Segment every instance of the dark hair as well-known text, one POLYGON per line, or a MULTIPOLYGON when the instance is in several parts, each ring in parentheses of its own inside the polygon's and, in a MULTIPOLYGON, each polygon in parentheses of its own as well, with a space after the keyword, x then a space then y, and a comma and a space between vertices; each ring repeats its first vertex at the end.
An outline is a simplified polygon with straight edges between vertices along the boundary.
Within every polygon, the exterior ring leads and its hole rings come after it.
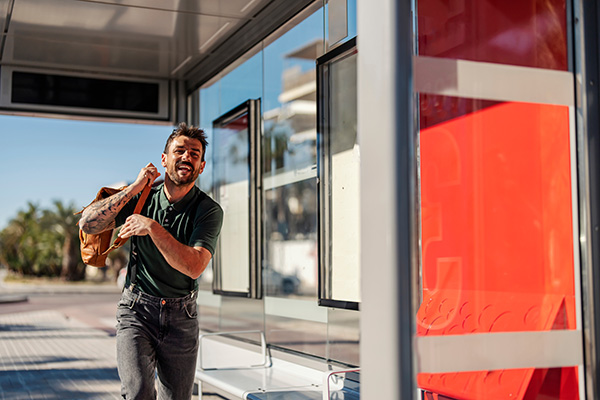
POLYGON ((180 136, 184 136, 188 137, 192 139, 196 139, 200 141, 202 145, 202 152, 201 161, 205 161, 205 156, 206 148, 208 145, 207 138, 205 132, 201 129, 192 125, 188 127, 186 123, 182 122, 178 126, 171 134, 168 138, 163 152, 167 154, 171 143, 174 139, 180 136))

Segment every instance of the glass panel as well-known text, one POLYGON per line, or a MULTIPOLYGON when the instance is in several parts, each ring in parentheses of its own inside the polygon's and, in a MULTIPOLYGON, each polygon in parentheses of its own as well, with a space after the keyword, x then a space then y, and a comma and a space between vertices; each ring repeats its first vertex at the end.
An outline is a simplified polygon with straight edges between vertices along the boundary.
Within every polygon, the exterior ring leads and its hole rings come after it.
POLYGON ((324 12, 321 8, 277 38, 269 39, 264 48, 263 149, 263 183, 264 213, 263 236, 264 240, 263 279, 265 299, 265 322, 268 343, 274 346, 326 358, 327 320, 322 308, 317 305, 317 221, 316 140, 316 73, 315 60, 323 53, 324 12))
POLYGON ((224 218, 217 261, 218 265, 217 292, 232 293, 250 293, 250 285, 249 263, 250 257, 250 209, 250 175, 249 158, 250 154, 249 137, 249 115, 247 108, 232 118, 222 122, 216 121, 214 125, 214 184, 216 188, 216 201, 221 205, 227 218, 224 218))
POLYGON ((419 55, 524 66, 566 71, 568 67, 567 47, 566 8, 566 0, 527 0, 516 2, 496 0, 480 0, 476 1, 458 0, 443 2, 436 0, 417 0, 419 55))
POLYGON ((331 217, 331 299, 360 302, 359 274, 360 246, 359 206, 360 180, 360 155, 357 134, 356 53, 333 63, 329 69, 330 85, 330 113, 329 117, 330 151, 330 174, 331 184, 329 202, 331 217))
MULTIPOLYGON (((198 184, 201 190, 208 194, 211 198, 215 199, 216 195, 214 191, 213 178, 214 153, 212 124, 208 127, 202 121, 211 121, 221 114, 219 110, 219 103, 211 100, 219 96, 219 85, 217 84, 199 91, 200 103, 200 125, 204 130, 207 137, 208 145, 206 149, 205 158, 206 162, 203 174, 199 177, 198 184)), ((200 290, 212 290, 214 257, 209 263, 207 267, 197 281, 200 290)))
MULTIPOLYGON (((206 154, 206 167, 199 180, 199 187, 213 198, 216 198, 213 179, 213 154, 215 146, 212 122, 221 115, 249 98, 260 98, 262 94, 262 55, 251 53, 240 60, 240 65, 224 74, 222 78, 209 86, 204 87, 199 91, 200 101, 200 125, 205 131, 209 143, 206 154)), ((203 290, 212 290, 213 274, 213 261, 211 261, 207 268, 198 280, 199 288, 203 290)))
MULTIPOLYGON (((419 356, 431 351, 435 360, 418 374, 418 386, 426 391, 425 398, 477 399, 481 398, 548 399, 579 398, 582 355, 579 319, 577 250, 574 244, 574 202, 573 183, 572 112, 568 104, 534 104, 519 100, 503 102, 461 97, 458 83, 459 97, 445 96, 442 90, 419 94, 420 147, 421 255, 422 301, 417 314, 417 333, 429 347, 418 349, 419 356), (559 337, 558 345, 532 350, 530 354, 520 354, 515 351, 530 342, 530 346, 559 337), (450 353, 435 347, 450 338, 457 355, 447 360, 450 353), (509 355, 497 368, 500 348, 509 355), (487 339, 488 348, 476 345, 487 339)), ((419 55, 499 64, 497 75, 490 77, 509 87, 525 83, 503 78, 502 64, 538 68, 541 75, 549 70, 568 71, 565 0, 539 1, 531 0, 515 3, 487 0, 475 2, 455 1, 442 4, 432 0, 419 0, 417 4, 419 55)))
MULTIPOLYGON (((503 103, 420 131, 421 169, 422 267, 423 302, 417 316, 418 334, 424 336, 500 332, 539 331, 576 328, 576 311, 571 194, 569 119, 569 107, 521 103, 503 103)), ((443 377, 421 374, 419 381, 422 387, 438 392, 451 390, 453 398, 464 398, 475 389, 460 389, 460 384, 442 385, 443 377), (426 382, 438 382, 432 386, 426 382)), ((533 385, 525 378, 541 369, 523 370, 519 378, 525 387, 533 385)), ((566 385, 577 388, 577 373, 570 373, 566 385)), ((478 396, 488 395, 484 380, 478 396)), ((472 373, 469 379, 484 379, 485 375, 472 373)))
MULTIPOLYGON (((278 315, 271 315, 267 314, 265 320, 268 329, 268 341, 271 346, 289 349, 299 352, 325 358, 326 354, 327 340, 327 324, 314 321, 286 317, 278 315)), ((275 299, 276 301, 282 299, 275 299)))
POLYGON ((328 0, 326 5, 327 17, 327 36, 329 45, 334 45, 347 37, 348 33, 348 23, 347 0, 328 0))
POLYGON ((310 234, 316 230, 316 182, 314 178, 275 188, 265 192, 265 206, 268 211, 264 228, 270 234, 267 249, 269 256, 269 263, 265 265, 263 272, 263 287, 265 295, 282 297, 297 296, 314 296, 317 285, 315 271, 312 267, 316 259, 316 242, 310 234))
MULTIPOLYGON (((262 64, 263 62, 262 55, 259 51, 260 45, 242 58, 243 64, 227 73, 219 82, 220 97, 213 99, 220 107, 220 114, 232 109, 243 102, 247 99, 258 98, 262 98, 262 64), (258 51, 258 55, 253 53, 258 51)), ((210 108, 212 106, 206 105, 210 108)))
POLYGON ((327 308, 328 312, 328 359, 338 361, 349 365, 360 366, 359 348, 360 336, 360 313, 353 310, 347 310, 332 308, 327 308))
POLYGON ((334 15, 331 12, 331 2, 325 2, 327 16, 325 22, 326 49, 327 51, 341 44, 351 40, 357 36, 356 21, 356 0, 341 0, 335 2, 335 7, 338 9, 333 11, 334 15), (342 32, 338 29, 342 29, 346 36, 336 35, 335 32, 342 32), (341 8, 345 8, 346 15, 340 15, 341 8), (334 32, 332 36, 332 28, 334 32), (332 26, 332 24, 337 26, 332 26))
POLYGON ((263 167, 265 210, 264 216, 265 260, 263 274, 265 295, 281 297, 300 296, 316 298, 317 280, 317 206, 316 183, 316 78, 315 59, 322 54, 323 10, 320 9, 264 48, 265 67, 264 72, 264 108, 263 167))

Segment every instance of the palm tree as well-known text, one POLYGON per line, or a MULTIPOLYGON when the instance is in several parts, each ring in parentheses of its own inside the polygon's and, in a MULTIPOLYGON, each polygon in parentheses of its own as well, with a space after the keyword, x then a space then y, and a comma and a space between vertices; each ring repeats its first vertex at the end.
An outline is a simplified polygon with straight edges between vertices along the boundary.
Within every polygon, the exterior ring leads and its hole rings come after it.
POLYGON ((85 265, 82 261, 79 249, 79 229, 77 224, 79 216, 75 214, 76 210, 72 203, 66 206, 59 200, 53 201, 54 209, 44 211, 43 221, 42 225, 48 230, 56 233, 62 242, 60 253, 61 259, 61 270, 60 274, 61 278, 70 281, 75 281, 85 279, 85 265))
POLYGON ((78 247, 79 240, 78 235, 79 230, 77 225, 78 217, 74 215, 75 209, 73 204, 66 206, 60 201, 54 201, 54 208, 50 210, 40 210, 37 205, 29 202, 25 211, 19 211, 16 217, 11 220, 6 228, 0 232, 0 262, 21 275, 54 276, 60 275, 63 279, 71 281, 85 279, 85 265, 82 261, 78 247))
POLYGON ((39 216, 39 210, 38 205, 28 202, 26 211, 19 211, 16 217, 11 220, 8 225, 0 234, 0 261, 15 272, 26 275, 34 274, 38 268, 38 248, 37 244, 40 243, 40 238, 41 234, 38 222, 39 216))

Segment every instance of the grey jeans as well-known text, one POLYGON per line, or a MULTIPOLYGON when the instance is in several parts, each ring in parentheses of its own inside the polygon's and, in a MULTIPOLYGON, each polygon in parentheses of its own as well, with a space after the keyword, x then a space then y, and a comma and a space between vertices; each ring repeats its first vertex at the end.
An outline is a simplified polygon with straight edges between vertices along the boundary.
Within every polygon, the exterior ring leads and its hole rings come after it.
POLYGON ((117 352, 118 370, 121 381, 121 394, 123 399, 156 399, 155 378, 155 370, 158 376, 158 400, 190 400, 192 393, 198 349, 199 331, 197 315, 196 292, 181 298, 160 298, 148 295, 135 289, 126 288, 123 292, 117 311, 117 352))

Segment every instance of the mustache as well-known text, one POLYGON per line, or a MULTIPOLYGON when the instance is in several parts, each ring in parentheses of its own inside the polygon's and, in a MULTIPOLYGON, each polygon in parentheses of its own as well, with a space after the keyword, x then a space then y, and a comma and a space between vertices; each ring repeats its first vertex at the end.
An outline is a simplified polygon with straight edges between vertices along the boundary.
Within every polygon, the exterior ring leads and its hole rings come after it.
POLYGON ((195 170, 192 164, 188 162, 184 161, 180 161, 176 163, 176 168, 180 167, 182 165, 188 166, 191 170, 193 172, 195 170))

